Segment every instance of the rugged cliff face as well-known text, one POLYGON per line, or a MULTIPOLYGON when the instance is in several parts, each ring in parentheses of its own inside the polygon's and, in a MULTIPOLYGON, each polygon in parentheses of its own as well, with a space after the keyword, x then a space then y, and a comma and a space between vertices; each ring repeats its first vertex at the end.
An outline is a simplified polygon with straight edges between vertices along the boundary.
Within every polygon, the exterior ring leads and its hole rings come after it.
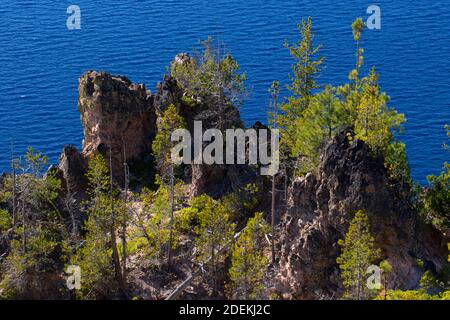
POLYGON ((84 131, 83 149, 82 154, 85 159, 90 157, 96 152, 100 152, 107 160, 111 156, 113 174, 121 183, 124 175, 123 163, 125 159, 132 169, 134 163, 148 160, 151 153, 151 145, 155 132, 156 115, 153 106, 153 96, 149 94, 143 84, 134 84, 124 76, 113 76, 107 73, 91 71, 84 74, 79 80, 79 95, 78 106, 84 131))
POLYGON ((282 221, 281 240, 281 252, 278 291, 286 298, 315 299, 322 297, 337 297, 343 292, 336 259, 340 252, 337 242, 344 237, 354 213, 358 210, 363 210, 368 214, 373 232, 384 259, 388 260, 393 268, 392 283, 393 287, 408 289, 416 287, 423 272, 417 265, 417 259, 423 260, 427 268, 434 271, 439 270, 443 265, 446 252, 445 242, 437 231, 418 222, 416 213, 409 201, 409 191, 407 186, 389 180, 382 159, 371 156, 369 149, 362 141, 353 141, 353 133, 351 129, 346 129, 336 136, 323 153, 318 175, 309 174, 294 181, 289 194, 289 208, 282 221))
MULTIPOLYGON (((285 298, 313 299, 339 297, 343 291, 336 259, 340 252, 337 242, 344 237, 354 213, 358 210, 364 210, 369 216, 373 234, 382 253, 382 259, 387 259, 393 267, 391 286, 403 289, 415 288, 423 272, 417 265, 417 260, 421 259, 429 270, 438 271, 442 268, 447 251, 445 240, 439 232, 421 223, 410 201, 410 191, 407 185, 390 180, 381 158, 373 157, 365 143, 353 139, 353 130, 346 129, 336 136, 324 151, 318 171, 296 179, 290 187, 288 205, 281 219, 280 231, 278 268, 272 269, 270 282, 275 284, 275 290, 285 298)), ((63 192, 67 195, 68 190, 80 201, 86 188, 85 174, 89 158, 96 152, 103 154, 107 160, 111 157, 113 174, 119 184, 123 184, 124 172, 123 163, 125 158, 135 176, 142 179, 139 167, 151 170, 151 147, 159 119, 169 104, 174 104, 193 135, 193 121, 202 121, 204 130, 217 125, 217 113, 206 102, 185 99, 183 90, 172 76, 165 76, 154 94, 147 91, 144 85, 132 83, 125 77, 96 72, 88 72, 79 79, 79 109, 84 130, 83 152, 69 146, 64 148, 57 171, 63 182, 63 192)), ((191 195, 206 193, 217 197, 240 187, 258 178, 255 167, 243 165, 185 165, 185 180, 190 186, 191 195)), ((230 106, 226 128, 244 128, 238 110, 230 106)), ((260 194, 264 202, 262 210, 269 212, 268 186, 263 187, 260 194)), ((81 220, 82 216, 75 204, 73 208, 77 220, 81 220)), ((63 206, 72 199, 62 197, 63 206)), ((177 63, 182 63, 187 57, 178 57, 177 63)))
MULTIPOLYGON (((193 136, 194 121, 202 121, 204 130, 215 127, 218 121, 218 114, 213 107, 204 102, 195 102, 187 103, 183 97, 185 93, 174 78, 169 75, 164 76, 163 81, 158 83, 156 92, 152 94, 141 84, 134 84, 124 76, 114 76, 104 72, 88 71, 79 80, 79 92, 78 107, 84 132, 83 148, 80 156, 73 147, 64 150, 61 156, 61 162, 59 166, 62 171, 65 180, 71 180, 71 190, 83 188, 83 181, 78 181, 75 177, 82 175, 87 166, 87 162, 91 156, 97 152, 101 153, 108 162, 111 156, 113 174, 120 186, 124 183, 124 162, 125 158, 130 168, 132 179, 148 180, 148 173, 154 169, 151 161, 151 147, 153 139, 157 131, 157 123, 168 106, 174 103, 179 113, 184 119, 188 129, 193 136)), ((206 193, 214 195, 219 195, 239 187, 255 178, 255 171, 247 166, 186 165, 185 170, 185 179, 191 183, 191 195, 206 193)), ((243 127, 237 108, 230 106, 226 112, 226 128, 243 127)), ((177 57, 173 63, 182 63, 186 60, 186 56, 182 59, 177 57)))

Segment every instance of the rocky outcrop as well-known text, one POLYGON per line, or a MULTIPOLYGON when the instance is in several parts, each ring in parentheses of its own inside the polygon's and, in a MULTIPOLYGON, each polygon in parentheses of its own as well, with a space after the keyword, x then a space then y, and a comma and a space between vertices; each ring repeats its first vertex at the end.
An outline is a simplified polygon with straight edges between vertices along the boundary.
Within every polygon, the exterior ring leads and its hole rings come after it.
POLYGON ((86 171, 86 163, 82 156, 76 147, 68 145, 64 147, 63 151, 60 157, 60 161, 58 167, 59 170, 63 179, 63 184, 62 186, 65 191, 75 195, 83 195, 87 186, 86 171))
MULTIPOLYGON (((159 118, 170 104, 175 105, 179 114, 183 117, 187 128, 193 137, 194 131, 194 121, 202 121, 203 131, 212 128, 217 128, 220 122, 223 128, 243 128, 243 123, 240 118, 239 110, 231 105, 227 105, 224 110, 218 110, 212 98, 207 96, 199 97, 186 97, 186 92, 176 80, 171 75, 166 75, 161 83, 157 84, 157 91, 153 98, 155 110, 159 118)), ((243 186, 256 178, 256 170, 246 165, 193 165, 185 167, 185 175, 186 180, 191 182, 191 186, 190 191, 191 195, 198 195, 203 193, 207 193, 213 196, 218 196, 243 186)), ((191 62, 191 57, 185 53, 179 53, 171 64, 181 64, 191 62)))
POLYGON ((423 272, 417 265, 417 259, 422 259, 431 270, 439 270, 443 265, 446 254, 445 242, 438 232, 431 228, 423 225, 416 219, 417 215, 409 200, 409 188, 403 185, 389 180, 382 158, 373 157, 365 144, 358 140, 353 141, 353 130, 346 129, 336 136, 323 153, 318 175, 309 174, 294 181, 289 194, 289 208, 282 222, 281 250, 279 280, 279 292, 286 298, 315 299, 321 297, 338 297, 343 291, 336 259, 340 252, 337 242, 344 237, 354 213, 358 210, 363 210, 368 214, 373 234, 382 253, 382 258, 388 260, 393 267, 392 286, 407 290, 416 287, 423 272))
MULTIPOLYGON (((72 193, 82 194, 86 187, 86 182, 84 177, 89 159, 97 152, 103 155, 108 162, 111 155, 113 176, 120 187, 124 185, 124 163, 125 159, 130 169, 131 179, 152 181, 151 176, 154 172, 151 154, 151 145, 157 130, 157 124, 169 104, 173 104, 184 119, 188 129, 193 134, 194 121, 202 121, 204 130, 217 126, 219 120, 226 121, 226 128, 243 127, 238 110, 230 105, 224 113, 227 119, 219 119, 219 115, 212 105, 206 103, 207 99, 202 102, 184 99, 185 92, 171 75, 165 75, 162 82, 158 83, 155 94, 147 91, 144 85, 133 83, 124 76, 115 76, 104 72, 88 71, 79 80, 79 91, 78 108, 84 132, 81 154, 73 147, 65 147, 61 155, 58 173, 62 179, 63 186, 68 187, 72 193)), ((191 182, 193 196, 206 192, 217 196, 242 185, 255 178, 255 170, 251 170, 246 166, 215 166, 200 165, 185 167, 185 179, 191 182)), ((172 63, 185 63, 191 59, 187 54, 179 54, 172 63)))
MULTIPOLYGON (((78 106, 84 133, 81 158, 74 149, 64 149, 61 159, 60 168, 73 184, 73 189, 82 189, 83 182, 76 179, 86 168, 88 160, 97 152, 103 155, 108 162, 110 157, 113 175, 120 186, 124 185, 124 163, 125 159, 130 169, 131 179, 152 180, 150 177, 154 170, 151 161, 151 149, 152 141, 157 131, 157 124, 169 104, 175 105, 179 113, 184 119, 188 130, 193 134, 194 121, 202 121, 204 130, 216 127, 220 124, 224 128, 243 128, 238 109, 229 105, 219 112, 209 97, 186 98, 186 92, 171 75, 165 75, 162 82, 158 83, 156 92, 152 94, 141 84, 135 84, 123 76, 114 76, 104 72, 88 71, 79 80, 79 93, 78 106)), ((219 195, 248 183, 255 177, 255 171, 247 166, 198 165, 194 166, 185 166, 185 179, 191 182, 192 196, 207 192, 213 195, 219 195)), ((188 54, 178 54, 172 64, 181 64, 192 61, 188 54)))
POLYGON ((186 119, 188 115, 193 112, 189 110, 186 110, 186 106, 182 106, 183 90, 179 87, 177 82, 174 78, 169 75, 165 75, 162 82, 157 83, 157 89, 156 93, 153 98, 153 102, 156 113, 158 117, 162 117, 163 114, 167 107, 171 104, 175 105, 177 107, 177 111, 186 119))
POLYGON ((107 159, 111 156, 113 174, 121 184, 124 176, 124 168, 123 164, 125 159, 132 170, 134 163, 149 159, 151 152, 151 145, 156 126, 155 124, 156 118, 153 106, 153 96, 149 94, 143 84, 135 84, 125 77, 121 76, 113 76, 107 73, 91 71, 84 74, 79 80, 79 93, 78 106, 84 131, 84 135, 82 155, 86 159, 90 158, 94 153, 99 152, 107 159))

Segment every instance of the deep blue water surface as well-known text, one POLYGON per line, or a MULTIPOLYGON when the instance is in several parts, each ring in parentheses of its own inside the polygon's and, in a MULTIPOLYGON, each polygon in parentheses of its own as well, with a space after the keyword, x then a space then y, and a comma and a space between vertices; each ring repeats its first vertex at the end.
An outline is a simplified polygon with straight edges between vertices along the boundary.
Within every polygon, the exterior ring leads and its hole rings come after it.
MULTIPOLYGON (((366 8, 373 3, 368 0, 310 0, 278 1, 268 0, 197 0, 193 1, 155 0, 80 0, 64 1, 42 0, 0 0, 0 171, 8 169, 12 146, 16 154, 23 153, 28 145, 50 156, 51 162, 56 162, 64 144, 81 145, 82 133, 77 106, 77 79, 86 70, 106 70, 112 73, 125 75, 135 82, 143 82, 152 90, 161 78, 169 62, 179 52, 192 50, 201 38, 218 35, 248 74, 251 95, 241 113, 247 123, 266 118, 268 99, 267 89, 275 78, 286 84, 292 61, 283 45, 286 38, 291 42, 297 39, 296 23, 303 17, 312 16, 317 35, 316 40, 323 44, 322 54, 326 57, 325 68, 320 79, 321 83, 343 84, 354 63, 354 49, 350 25, 356 16, 367 17, 366 8), (67 8, 71 3, 81 7, 81 30, 68 30, 66 26, 67 8)), ((392 97, 391 105, 406 114, 408 121, 401 139, 406 142, 414 179, 423 182, 427 174, 438 173, 449 155, 440 148, 445 138, 443 125, 450 122, 450 15, 447 1, 399 0, 382 0, 377 2, 382 11, 382 30, 367 30, 364 35, 365 69, 375 64, 380 72, 383 89, 392 97)))

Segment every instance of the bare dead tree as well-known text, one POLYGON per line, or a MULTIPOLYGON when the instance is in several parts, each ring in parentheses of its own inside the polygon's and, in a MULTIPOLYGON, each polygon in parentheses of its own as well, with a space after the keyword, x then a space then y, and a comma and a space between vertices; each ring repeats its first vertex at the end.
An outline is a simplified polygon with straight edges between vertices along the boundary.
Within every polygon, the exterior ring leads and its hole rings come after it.
POLYGON ((124 177, 124 188, 123 199, 124 205, 125 215, 122 219, 121 233, 122 251, 122 275, 125 282, 126 282, 127 272, 126 267, 127 269, 127 242, 126 235, 127 221, 126 216, 128 212, 127 207, 128 200, 129 178, 130 174, 129 171, 129 167, 127 162, 127 158, 126 147, 124 141, 123 134, 122 136, 123 159, 124 177))
POLYGON ((69 214, 71 221, 71 235, 73 240, 79 239, 78 238, 78 227, 77 222, 75 216, 74 209, 73 205, 75 200, 74 195, 71 190, 69 183, 68 182, 66 188, 67 188, 66 192, 65 203, 66 209, 69 213, 69 214))
POLYGON ((16 183, 16 166, 13 159, 12 164, 12 210, 13 226, 15 227, 17 223, 17 218, 16 197, 16 192, 17 188, 16 183))
POLYGON ((126 288, 122 273, 122 271, 117 245, 116 233, 115 229, 116 223, 116 215, 114 203, 113 186, 113 179, 112 156, 112 148, 111 143, 113 142, 109 138, 109 152, 110 186, 110 198, 111 214, 110 233, 111 239, 112 255, 115 271, 115 275, 118 282, 123 295, 127 294, 126 293, 126 288))
POLYGON ((170 267, 172 264, 172 253, 173 235, 174 215, 174 168, 172 163, 170 166, 170 218, 169 233, 168 254, 168 266, 170 267))
POLYGON ((11 157, 12 177, 12 215, 13 227, 15 227, 17 223, 17 179, 16 181, 17 160, 15 159, 14 150, 14 144, 12 141, 11 146, 11 157))
MULTIPOLYGON (((275 250, 275 227, 276 193, 276 173, 272 172, 271 200, 271 227, 272 237, 271 241, 272 265, 275 265, 275 260, 276 255, 275 250)), ((278 97, 280 92, 279 83, 278 81, 274 81, 271 86, 269 90, 271 97, 271 107, 273 114, 273 118, 276 119, 278 115, 278 110, 279 106, 278 101, 278 97)), ((276 127, 276 121, 273 121, 274 126, 276 127)), ((275 151, 272 147, 272 155, 275 151)))

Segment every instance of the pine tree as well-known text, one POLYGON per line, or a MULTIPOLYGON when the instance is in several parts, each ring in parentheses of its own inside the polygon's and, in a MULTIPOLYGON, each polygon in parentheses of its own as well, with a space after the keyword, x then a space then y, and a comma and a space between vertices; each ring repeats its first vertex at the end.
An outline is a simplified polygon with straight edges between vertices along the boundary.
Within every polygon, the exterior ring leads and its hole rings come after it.
POLYGON ((431 223, 439 229, 444 231, 450 229, 450 163, 444 163, 444 168, 440 175, 430 175, 427 177, 428 181, 428 187, 422 197, 423 206, 422 210, 426 220, 431 223))
POLYGON ((295 142, 293 149, 295 154, 302 156, 302 162, 296 172, 302 174, 316 169, 319 161, 321 151, 329 139, 331 139, 336 133, 340 129, 348 124, 348 119, 346 111, 336 96, 334 87, 326 86, 324 90, 312 97, 309 107, 304 110, 302 117, 294 121, 295 127, 294 136, 295 134, 295 142))
POLYGON ((393 130, 401 128, 401 125, 404 121, 404 115, 398 113, 393 109, 387 108, 387 103, 389 99, 384 92, 380 92, 380 88, 378 84, 378 75, 375 71, 374 67, 367 78, 363 79, 360 101, 357 107, 357 116, 355 122, 355 129, 357 138, 366 142, 376 154, 386 154, 387 149, 394 139, 393 130))
MULTIPOLYGON (((146 256, 156 261, 164 259, 167 250, 164 249, 169 245, 170 231, 170 214, 171 210, 170 201, 170 190, 167 186, 161 185, 155 192, 146 188, 142 190, 140 197, 142 204, 142 210, 135 212, 133 219, 133 223, 138 229, 140 237, 145 239, 148 245, 145 251, 146 256)), ((181 183, 177 183, 174 188, 174 197, 175 207, 180 202, 182 187, 181 183)), ((179 219, 174 219, 174 231, 173 235, 175 235, 176 228, 180 223, 179 219)), ((176 245, 176 237, 174 236, 171 244, 173 249, 176 245)), ((174 212, 174 217, 178 215, 178 212, 174 212)))
POLYGON ((126 212, 123 202, 117 197, 118 193, 114 188, 111 181, 111 173, 107 166, 106 162, 100 154, 96 154, 90 160, 88 166, 88 170, 86 175, 89 183, 88 194, 88 199, 84 204, 88 218, 84 227, 86 231, 86 237, 83 247, 73 259, 73 263, 80 265, 83 274, 82 279, 82 284, 81 297, 90 299, 95 298, 105 298, 115 294, 119 291, 122 296, 126 296, 126 284, 123 277, 123 269, 120 262, 119 254, 119 250, 116 238, 116 233, 122 225, 123 216, 126 212))
POLYGON ((254 217, 248 220, 246 228, 242 232, 232 249, 231 263, 231 267, 229 271, 233 291, 232 298, 239 299, 260 299, 264 298, 264 290, 266 289, 263 282, 264 274, 268 266, 269 261, 264 252, 265 236, 270 230, 269 226, 262 217, 262 213, 256 213, 254 217))
POLYGON ((17 161, 15 165, 17 169, 22 170, 23 174, 8 178, 4 182, 8 191, 14 188, 15 192, 8 192, 2 195, 3 201, 17 203, 7 207, 15 207, 15 216, 6 210, 0 210, 0 232, 6 231, 9 235, 4 239, 8 241, 9 248, 8 255, 2 255, 0 291, 3 298, 24 299, 32 299, 47 298, 46 290, 59 286, 63 280, 54 276, 62 271, 61 266, 65 261, 65 240, 69 237, 63 220, 56 204, 60 188, 60 181, 51 171, 42 176, 49 159, 41 154, 29 148, 23 161, 17 161))
POLYGON ((382 270, 383 286, 384 296, 384 300, 387 300, 387 293, 389 289, 389 282, 390 274, 392 273, 393 269, 391 265, 387 260, 383 260, 380 264, 380 269, 382 270))
POLYGON ((302 117, 302 113, 309 105, 314 92, 319 86, 316 81, 323 62, 323 57, 317 56, 321 46, 315 47, 313 42, 312 21, 310 17, 306 20, 302 20, 301 24, 297 25, 302 39, 295 45, 291 46, 287 43, 285 45, 288 49, 291 55, 295 60, 295 64, 292 66, 291 83, 288 87, 293 96, 288 97, 288 101, 281 106, 281 111, 276 120, 278 126, 281 130, 281 146, 283 149, 283 144, 288 148, 295 144, 295 138, 296 120, 302 117))
POLYGON ((356 110, 360 100, 360 93, 361 85, 360 76, 361 70, 364 60, 363 55, 364 51, 361 47, 361 39, 363 31, 364 31, 365 25, 361 18, 357 18, 352 24, 352 30, 353 36, 355 43, 355 55, 356 59, 355 64, 355 68, 349 73, 348 78, 350 81, 350 83, 342 85, 337 88, 337 92, 342 102, 344 110, 345 109, 349 119, 350 119, 349 124, 352 125, 354 124, 357 114, 356 110))
POLYGON ((344 240, 339 240, 338 244, 341 246, 341 254, 336 260, 339 265, 341 271, 341 275, 345 289, 345 295, 347 298, 360 300, 369 298, 369 291, 366 285, 367 277, 366 273, 368 268, 380 255, 380 251, 376 247, 375 241, 370 233, 370 229, 368 217, 364 212, 358 210, 351 222, 347 233, 344 240))
POLYGON ((171 73, 185 91, 185 99, 190 104, 195 104, 199 103, 208 106, 208 117, 216 119, 210 124, 222 131, 231 127, 235 123, 230 123, 230 119, 229 112, 234 113, 232 107, 240 108, 249 94, 245 85, 246 79, 246 74, 240 72, 240 67, 236 60, 228 53, 224 50, 223 46, 219 41, 214 46, 212 37, 208 37, 206 40, 201 42, 202 48, 186 61, 182 63, 174 63, 171 67, 171 73))
POLYGON ((195 230, 197 237, 195 241, 196 245, 196 260, 202 265, 207 263, 210 271, 209 273, 212 281, 212 295, 216 296, 218 287, 217 282, 218 275, 217 268, 223 257, 219 251, 228 244, 232 238, 235 226, 230 220, 229 213, 222 204, 205 195, 203 195, 190 200, 191 207, 195 212, 199 223, 195 230))
MULTIPOLYGON (((271 184, 272 184, 271 189, 271 242, 272 264, 275 265, 275 259, 276 255, 275 250, 275 230, 276 192, 276 174, 273 174, 271 184)), ((271 97, 271 112, 269 115, 269 123, 272 122, 273 129, 277 129, 276 121, 278 118, 279 106, 278 99, 280 92, 279 82, 274 80, 269 90, 271 97)), ((285 167, 285 162, 284 151, 279 154, 281 160, 284 164, 283 167, 285 167)), ((287 178, 286 169, 284 169, 285 173, 285 178, 287 182, 287 178)))
POLYGON ((175 105, 169 105, 162 118, 158 126, 158 132, 152 144, 153 154, 157 161, 157 165, 160 175, 162 184, 165 184, 169 186, 170 219, 167 263, 169 268, 171 267, 173 240, 174 210, 174 193, 175 177, 174 168, 175 166, 171 158, 172 149, 175 145, 171 140, 172 133, 176 130, 184 127, 184 122, 182 117, 178 115, 175 105))
POLYGON ((364 51, 361 47, 361 37, 365 27, 365 25, 361 18, 357 18, 352 24, 352 31, 354 39, 356 43, 356 51, 355 58, 356 56, 355 69, 350 73, 349 78, 350 80, 354 80, 354 89, 358 95, 360 88, 360 80, 359 82, 360 74, 360 70, 363 64, 364 59, 363 56, 364 51))

